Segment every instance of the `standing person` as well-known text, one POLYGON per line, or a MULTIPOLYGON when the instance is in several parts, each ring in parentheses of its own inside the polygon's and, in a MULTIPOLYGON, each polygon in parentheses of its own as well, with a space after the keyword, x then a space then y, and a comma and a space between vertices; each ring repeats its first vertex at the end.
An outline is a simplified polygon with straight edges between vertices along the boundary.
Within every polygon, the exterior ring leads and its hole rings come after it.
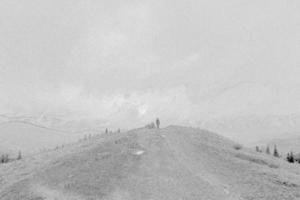
POLYGON ((158 117, 156 120, 156 125, 159 130, 160 127, 160 121, 158 117))

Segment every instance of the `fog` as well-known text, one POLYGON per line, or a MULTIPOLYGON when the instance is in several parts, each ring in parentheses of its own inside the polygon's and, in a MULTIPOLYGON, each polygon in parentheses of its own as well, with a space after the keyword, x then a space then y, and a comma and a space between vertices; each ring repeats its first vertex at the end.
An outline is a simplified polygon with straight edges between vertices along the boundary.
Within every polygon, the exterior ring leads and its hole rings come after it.
POLYGON ((158 116, 163 119, 164 124, 180 124, 195 125, 202 120, 243 114, 278 115, 300 113, 300 2, 296 0, 230 0, 226 1, 196 0, 185 1, 169 0, 155 1, 93 0, 71 1, 47 0, 43 1, 33 0, 29 1, 4 0, 0 1, 0 113, 7 113, 13 115, 48 115, 69 118, 99 119, 124 127, 140 126, 158 116))

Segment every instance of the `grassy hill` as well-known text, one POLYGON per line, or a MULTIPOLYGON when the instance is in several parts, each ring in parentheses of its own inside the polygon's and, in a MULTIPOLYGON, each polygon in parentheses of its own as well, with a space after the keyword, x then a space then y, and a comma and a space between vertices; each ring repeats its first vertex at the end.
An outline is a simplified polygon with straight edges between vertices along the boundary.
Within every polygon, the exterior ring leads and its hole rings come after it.
POLYGON ((28 154, 33 153, 45 148, 53 148, 58 145, 61 145, 65 143, 73 142, 79 139, 80 135, 78 134, 66 132, 37 125, 32 123, 21 121, 6 121, 1 123, 0 124, 0 152, 17 153, 20 149, 23 153, 28 154))
POLYGON ((174 200, 178 199, 201 200, 248 200, 258 199, 281 200, 291 200, 300 198, 300 169, 299 165, 290 164, 280 159, 257 153, 245 148, 239 149, 235 143, 216 134, 204 130, 173 126, 162 129, 138 129, 123 133, 117 133, 105 135, 84 142, 68 145, 64 148, 39 154, 11 163, 0 165, 0 176, 1 180, 0 199, 7 200, 15 199, 30 200, 54 199, 65 200, 90 200, 94 199, 115 200, 123 199, 128 200, 174 200))

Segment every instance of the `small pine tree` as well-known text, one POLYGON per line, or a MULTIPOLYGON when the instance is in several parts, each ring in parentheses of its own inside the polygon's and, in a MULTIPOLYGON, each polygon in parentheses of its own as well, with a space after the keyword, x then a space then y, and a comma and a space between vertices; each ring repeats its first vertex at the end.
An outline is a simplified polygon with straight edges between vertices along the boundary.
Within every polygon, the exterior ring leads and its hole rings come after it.
POLYGON ((292 163, 296 162, 295 161, 294 156, 292 151, 291 150, 290 155, 289 162, 292 163))
POLYGON ((258 146, 255 147, 257 152, 260 152, 260 150, 258 146))
POLYGON ((293 163, 294 163, 295 159, 294 158, 293 152, 290 153, 291 157, 290 162, 293 163))
POLYGON ((2 155, 1 156, 1 160, 0 158, 1 163, 5 163, 9 162, 9 158, 8 154, 4 154, 2 155))
POLYGON ((273 156, 275 157, 279 157, 279 155, 276 145, 274 147, 274 151, 273 156))
POLYGON ((22 158, 21 150, 20 152, 19 150, 17 160, 21 160, 22 158))
POLYGON ((268 145, 266 149, 266 154, 270 154, 270 149, 268 145))

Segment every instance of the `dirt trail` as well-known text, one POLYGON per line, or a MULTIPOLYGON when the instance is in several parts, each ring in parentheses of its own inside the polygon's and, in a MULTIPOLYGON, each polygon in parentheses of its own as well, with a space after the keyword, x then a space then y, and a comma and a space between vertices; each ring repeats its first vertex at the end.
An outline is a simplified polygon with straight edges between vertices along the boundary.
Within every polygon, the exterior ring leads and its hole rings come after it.
POLYGON ((163 137, 166 141, 166 145, 169 151, 173 152, 175 155, 176 161, 182 165, 183 167, 200 180, 207 182, 209 185, 213 187, 215 191, 220 193, 224 196, 224 200, 228 199, 229 200, 236 200, 240 199, 239 195, 237 191, 235 191, 235 193, 230 192, 230 186, 218 179, 216 175, 211 173, 206 170, 202 163, 206 162, 206 160, 197 160, 195 163, 195 160, 191 159, 191 155, 186 155, 186 151, 182 150, 182 147, 186 145, 182 144, 187 142, 185 137, 180 137, 180 141, 178 137, 170 137, 166 135, 163 137))

